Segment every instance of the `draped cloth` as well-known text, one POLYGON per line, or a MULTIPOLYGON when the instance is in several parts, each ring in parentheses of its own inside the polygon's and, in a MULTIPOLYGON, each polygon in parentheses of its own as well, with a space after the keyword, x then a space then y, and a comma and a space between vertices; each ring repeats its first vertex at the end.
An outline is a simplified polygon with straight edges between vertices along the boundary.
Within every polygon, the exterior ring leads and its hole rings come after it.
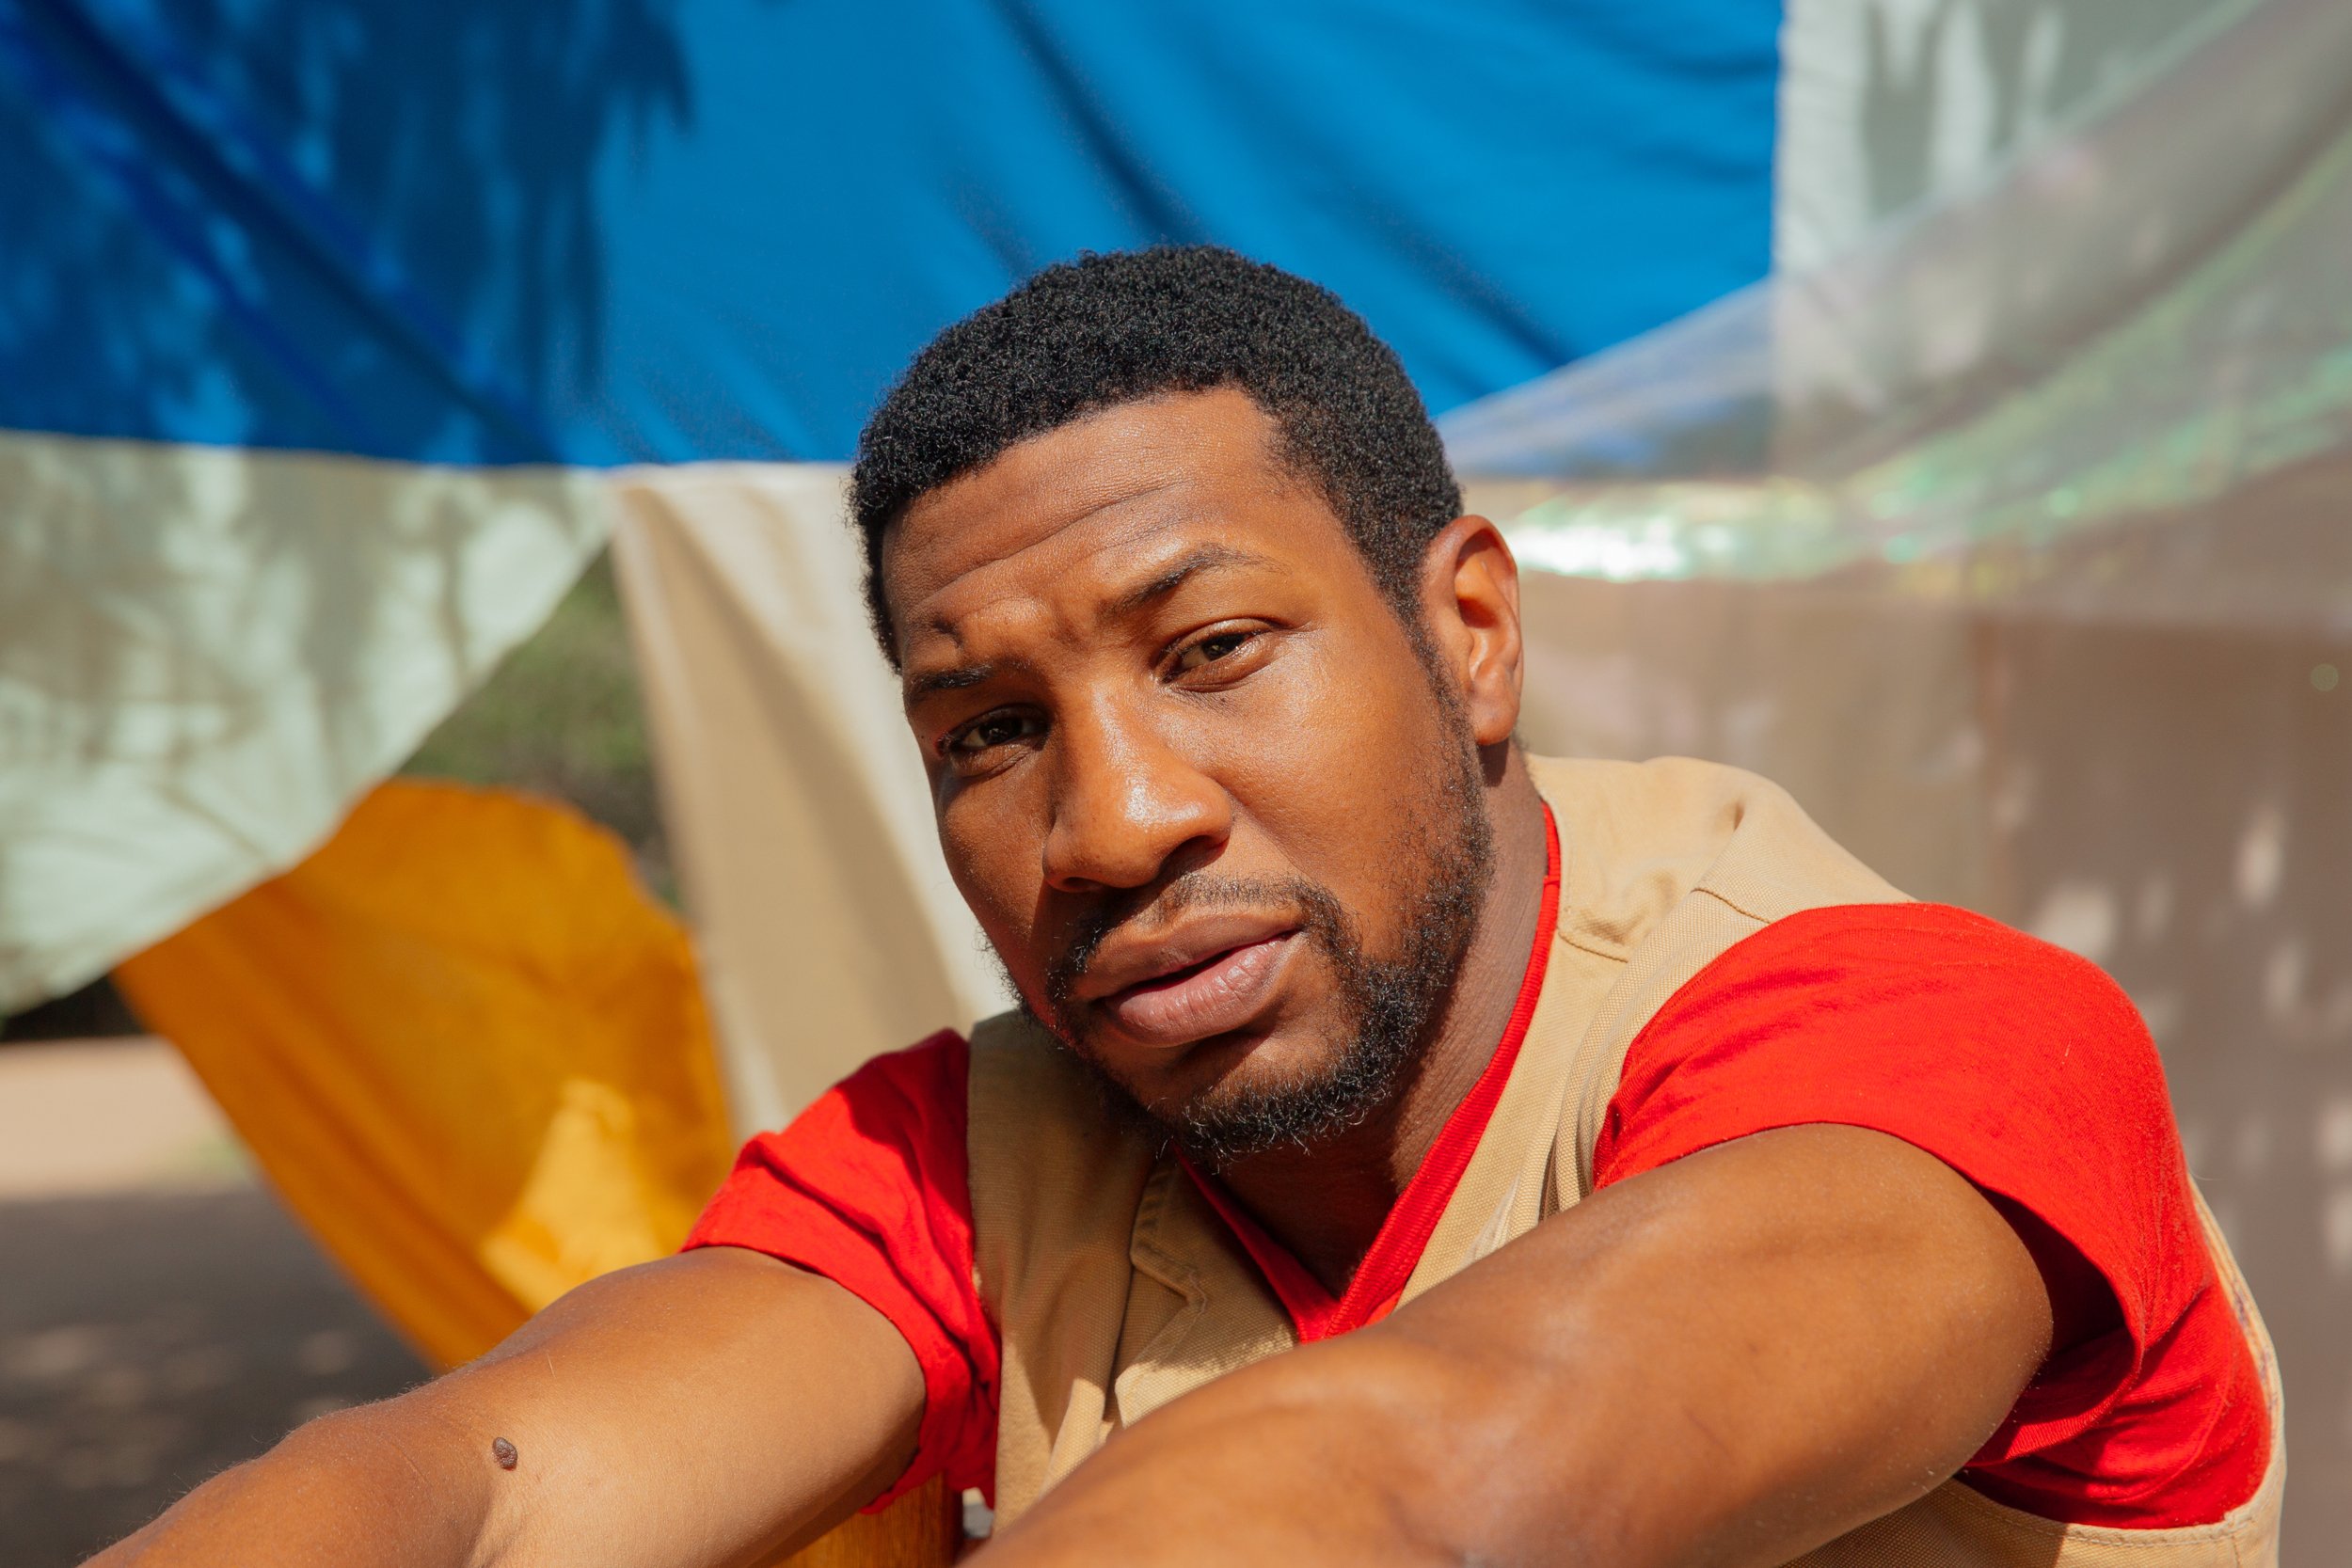
POLYGON ((286 1203, 389 1320, 434 1363, 446 1367, 476 1356, 564 1291, 598 1274, 671 1252, 725 1170, 733 1146, 690 944, 681 924, 637 887, 621 843, 566 808, 516 795, 400 780, 377 787, 322 850, 120 965, 115 977, 144 1019, 183 1051, 286 1203))

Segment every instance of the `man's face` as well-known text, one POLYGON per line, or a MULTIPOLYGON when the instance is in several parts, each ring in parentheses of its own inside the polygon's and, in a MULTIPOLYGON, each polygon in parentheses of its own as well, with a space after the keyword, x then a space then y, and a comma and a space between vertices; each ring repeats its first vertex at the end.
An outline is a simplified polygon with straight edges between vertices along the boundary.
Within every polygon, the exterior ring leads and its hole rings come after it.
POLYGON ((1147 1112, 1214 1160, 1344 1126, 1380 1102, 1430 1031, 1472 934, 1491 857, 1474 743, 1443 673, 1419 651, 1321 494, 1276 463, 1273 423, 1244 392, 1224 389, 1120 405, 1018 445, 983 468, 920 499, 889 533, 882 568, 898 631, 909 720, 927 761, 946 862, 1027 1006, 1147 1112))

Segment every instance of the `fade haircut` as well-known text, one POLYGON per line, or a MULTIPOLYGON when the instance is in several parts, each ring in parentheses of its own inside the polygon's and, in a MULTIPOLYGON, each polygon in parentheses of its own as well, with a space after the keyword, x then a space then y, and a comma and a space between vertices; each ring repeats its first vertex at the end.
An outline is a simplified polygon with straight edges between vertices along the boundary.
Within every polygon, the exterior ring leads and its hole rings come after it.
POLYGON ((864 428, 850 483, 851 521, 864 537, 867 610, 885 656, 898 667, 894 627, 880 572, 885 532, 920 497, 985 466, 1016 444, 1107 407, 1157 396, 1232 387, 1245 390, 1275 424, 1278 463, 1316 488, 1345 528, 1381 593, 1417 641, 1420 633, 1419 575, 1428 542, 1461 512, 1460 493, 1426 410, 1395 354, 1329 290, 1221 247, 1196 245, 1093 255, 1046 268, 1009 294, 948 327, 920 352, 864 428))

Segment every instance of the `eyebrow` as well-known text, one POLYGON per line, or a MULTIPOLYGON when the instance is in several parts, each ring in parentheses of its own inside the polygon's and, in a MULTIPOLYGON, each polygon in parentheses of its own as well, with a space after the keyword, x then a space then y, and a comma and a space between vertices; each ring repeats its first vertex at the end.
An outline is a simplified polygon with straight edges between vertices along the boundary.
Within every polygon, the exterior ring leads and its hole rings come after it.
POLYGON ((997 673, 997 667, 993 662, 958 667, 913 677, 906 682, 904 699, 910 705, 941 692, 968 689, 985 682, 997 673))
MULTIPOLYGON (((1099 619, 1113 620, 1128 616, 1172 594, 1192 578, 1206 571, 1274 564, 1266 558, 1222 544, 1209 543, 1194 547, 1152 578, 1119 594, 1104 607, 1099 619)), ((903 701, 911 706, 939 693, 968 689, 991 680, 1000 670, 993 661, 955 667, 910 677, 904 683, 903 701)))
POLYGON ((1152 578, 1119 595, 1105 606, 1100 618, 1107 620, 1127 617, 1173 593, 1191 578, 1206 570, 1272 564, 1265 558, 1222 544, 1209 543, 1194 547, 1152 578))

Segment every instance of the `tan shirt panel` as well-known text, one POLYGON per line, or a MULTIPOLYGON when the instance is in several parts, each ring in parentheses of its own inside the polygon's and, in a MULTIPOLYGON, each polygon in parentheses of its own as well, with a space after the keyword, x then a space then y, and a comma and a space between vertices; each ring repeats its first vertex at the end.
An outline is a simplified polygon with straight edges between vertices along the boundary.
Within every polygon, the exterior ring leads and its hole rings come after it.
POLYGON ((981 1022, 971 1037, 967 1138, 977 1285, 999 1335, 1001 1358, 997 1480, 999 1513, 1015 1514, 1044 1487, 1106 1441, 1116 1423, 1109 1404, 1113 1376, 1129 1316, 1151 1314, 1155 1283, 1132 1266, 1128 1248, 1153 1164, 1153 1148, 1110 1107, 1088 1071, 1016 1013, 981 1022))

